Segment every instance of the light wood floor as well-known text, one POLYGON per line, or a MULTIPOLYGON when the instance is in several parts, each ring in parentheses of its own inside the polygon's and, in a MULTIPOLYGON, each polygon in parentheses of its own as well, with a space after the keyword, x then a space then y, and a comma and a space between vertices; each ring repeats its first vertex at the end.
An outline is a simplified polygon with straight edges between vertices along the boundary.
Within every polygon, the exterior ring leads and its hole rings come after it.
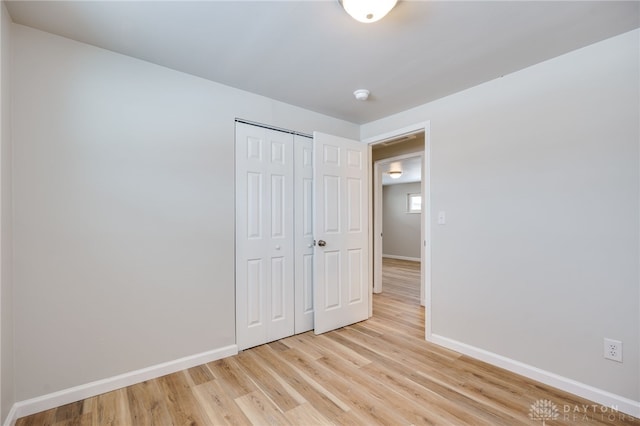
POLYGON ((244 351, 238 355, 20 419, 16 426, 41 425, 319 425, 329 424, 344 425, 541 425, 542 421, 529 418, 531 405, 542 399, 551 401, 559 411, 558 420, 547 420, 547 425, 637 425, 639 420, 609 411, 605 415, 593 408, 565 414, 565 409, 592 403, 437 346, 424 342, 424 310, 419 304, 419 263, 385 259, 382 294, 374 296, 374 317, 366 321, 318 336, 310 332, 244 351))

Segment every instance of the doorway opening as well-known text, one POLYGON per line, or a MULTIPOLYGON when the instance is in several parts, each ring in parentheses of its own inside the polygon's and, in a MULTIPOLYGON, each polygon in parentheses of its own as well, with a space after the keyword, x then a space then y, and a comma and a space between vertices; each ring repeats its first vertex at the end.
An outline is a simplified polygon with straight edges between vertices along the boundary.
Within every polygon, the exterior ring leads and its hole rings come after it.
POLYGON ((373 293, 384 293, 385 281, 395 296, 404 294, 416 304, 416 290, 419 291, 419 304, 425 307, 424 327, 424 336, 428 339, 430 335, 430 296, 430 223, 429 202, 430 191, 429 172, 429 135, 427 122, 416 125, 367 140, 371 147, 372 181, 372 247, 373 293))
MULTIPOLYGON (((389 263, 394 263, 398 266, 404 262, 405 266, 417 266, 421 269, 424 234, 422 211, 423 210, 422 183, 423 154, 420 150, 415 152, 381 159, 374 162, 374 186, 373 191, 374 209, 374 284, 373 293, 379 293, 383 291, 385 281, 382 273, 383 265, 389 263)), ((402 146, 398 145, 396 149, 413 149, 414 144, 418 147, 422 146, 420 133, 417 137, 419 143, 402 146)), ((423 305, 424 293, 419 289, 419 302, 423 305)))

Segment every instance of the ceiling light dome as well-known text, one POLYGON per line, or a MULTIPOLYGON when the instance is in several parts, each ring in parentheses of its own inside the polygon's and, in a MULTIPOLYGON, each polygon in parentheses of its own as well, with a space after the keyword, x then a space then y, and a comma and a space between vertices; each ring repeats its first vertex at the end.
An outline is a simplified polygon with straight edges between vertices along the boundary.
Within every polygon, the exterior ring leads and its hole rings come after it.
POLYGON ((376 22, 382 18, 393 9, 397 2, 397 0, 338 0, 341 4, 347 13, 360 22, 367 23, 376 22))
POLYGON ((402 171, 398 170, 393 170, 395 171, 389 171, 388 174, 392 179, 397 179, 401 177, 402 175, 402 171))
POLYGON ((369 90, 365 89, 358 89, 353 93, 356 99, 362 101, 366 101, 368 98, 370 94, 369 90))

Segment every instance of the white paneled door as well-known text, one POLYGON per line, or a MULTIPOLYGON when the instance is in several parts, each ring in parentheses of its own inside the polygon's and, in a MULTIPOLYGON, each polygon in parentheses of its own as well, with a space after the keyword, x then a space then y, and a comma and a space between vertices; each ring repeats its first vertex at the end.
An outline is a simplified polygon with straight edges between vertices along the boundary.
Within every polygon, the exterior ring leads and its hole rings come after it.
POLYGON ((320 133, 311 138, 238 122, 236 128, 236 333, 238 349, 245 349, 313 329, 321 333, 366 319, 369 313, 368 220, 368 146, 358 142, 320 133))
POLYGON ((293 135, 241 123, 236 123, 236 252, 236 303, 237 343, 240 350, 292 335, 294 331, 294 260, 293 135))
POLYGON ((294 270, 295 276, 295 334, 314 329, 314 309, 313 288, 314 278, 313 191, 313 139, 296 134, 294 141, 294 188, 295 256, 294 270))
POLYGON ((369 315, 369 303, 370 291, 369 287, 368 220, 368 149, 367 145, 354 141, 326 134, 314 132, 314 201, 315 212, 314 225, 317 244, 315 255, 315 277, 314 281, 315 293, 314 327, 317 334, 325 332, 367 319, 369 315))

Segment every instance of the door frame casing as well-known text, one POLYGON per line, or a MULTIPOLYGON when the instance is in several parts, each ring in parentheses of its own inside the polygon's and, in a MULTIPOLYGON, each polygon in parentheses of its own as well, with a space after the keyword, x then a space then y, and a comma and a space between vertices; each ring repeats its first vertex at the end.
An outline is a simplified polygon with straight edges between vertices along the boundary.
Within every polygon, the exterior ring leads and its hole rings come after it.
MULTIPOLYGON (((430 121, 424 121, 400 128, 361 140, 368 145, 371 153, 371 146, 379 143, 405 135, 424 132, 425 142, 423 157, 422 186, 423 207, 423 226, 424 232, 421 265, 421 273, 422 281, 421 286, 424 290, 425 322, 425 338, 428 342, 432 340, 431 314, 432 310, 431 283, 432 260, 431 227, 431 142, 430 121)), ((373 247, 374 238, 373 215, 374 205, 372 196, 369 201, 370 222, 369 229, 369 235, 370 247, 373 247)), ((369 163, 370 171, 369 175, 370 191, 372 191, 374 183, 373 164, 369 163)), ((373 271, 374 265, 374 250, 370 250, 370 264, 373 271)), ((373 294, 373 284, 370 290, 373 294)), ((373 310, 370 306, 370 316, 373 310)))

